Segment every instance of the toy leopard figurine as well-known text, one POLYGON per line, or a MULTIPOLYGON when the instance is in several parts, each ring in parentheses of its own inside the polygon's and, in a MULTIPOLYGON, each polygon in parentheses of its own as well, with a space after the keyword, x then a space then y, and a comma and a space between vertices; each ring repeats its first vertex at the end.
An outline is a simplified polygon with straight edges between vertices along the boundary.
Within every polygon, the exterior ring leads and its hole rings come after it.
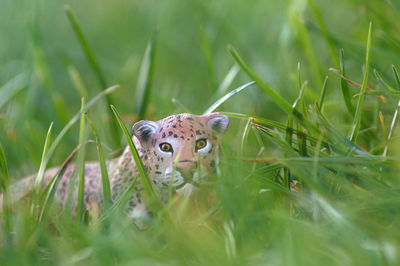
MULTIPOLYGON (((144 120, 135 123, 133 127, 133 140, 154 189, 161 200, 165 200, 168 193, 168 187, 171 182, 175 191, 184 190, 199 181, 204 176, 199 176, 198 172, 202 174, 215 170, 216 164, 216 153, 222 136, 229 124, 229 118, 218 113, 213 113, 201 116, 189 114, 172 115, 156 122, 144 120), (173 166, 176 159, 176 167, 173 171, 173 166)), ((128 146, 121 156, 107 162, 113 202, 119 197, 139 174, 128 146)), ((94 213, 99 212, 102 208, 103 195, 102 191, 101 170, 98 162, 90 162, 85 164, 85 175, 84 208, 94 213)), ((128 214, 134 218, 147 210, 142 200, 142 194, 143 188, 139 177, 132 195, 126 207, 128 214)), ((55 200, 65 207, 68 192, 69 184, 75 165, 70 165, 66 170, 56 189, 55 200)), ((31 177, 21 181, 11 190, 11 194, 18 194, 18 188, 32 186, 35 177, 31 177)), ((59 168, 55 167, 45 172, 44 185, 48 184, 59 168)))

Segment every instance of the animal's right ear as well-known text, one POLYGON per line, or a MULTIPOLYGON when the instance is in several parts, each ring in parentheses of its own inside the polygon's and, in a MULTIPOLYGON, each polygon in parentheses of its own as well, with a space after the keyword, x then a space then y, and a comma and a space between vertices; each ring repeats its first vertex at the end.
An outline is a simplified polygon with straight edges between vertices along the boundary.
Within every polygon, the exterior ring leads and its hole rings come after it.
POLYGON ((158 127, 158 125, 156 122, 145 120, 141 120, 133 125, 133 134, 138 138, 141 143, 145 142, 150 139, 153 134, 155 134, 158 127))

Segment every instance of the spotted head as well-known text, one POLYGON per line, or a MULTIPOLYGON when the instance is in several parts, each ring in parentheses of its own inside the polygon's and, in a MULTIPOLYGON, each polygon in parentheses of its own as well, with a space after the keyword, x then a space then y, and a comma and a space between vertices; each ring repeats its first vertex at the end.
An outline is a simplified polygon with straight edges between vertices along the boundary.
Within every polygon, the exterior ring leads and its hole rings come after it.
POLYGON ((140 153, 142 160, 148 171, 149 178, 161 188, 166 188, 171 184, 177 190, 183 187, 187 184, 193 184, 199 181, 204 174, 214 170, 216 166, 215 159, 220 140, 227 128, 230 120, 225 116, 218 113, 213 113, 201 116, 186 114, 173 115, 156 122, 144 120, 137 122, 133 127, 133 131, 135 144, 140 145, 140 153))

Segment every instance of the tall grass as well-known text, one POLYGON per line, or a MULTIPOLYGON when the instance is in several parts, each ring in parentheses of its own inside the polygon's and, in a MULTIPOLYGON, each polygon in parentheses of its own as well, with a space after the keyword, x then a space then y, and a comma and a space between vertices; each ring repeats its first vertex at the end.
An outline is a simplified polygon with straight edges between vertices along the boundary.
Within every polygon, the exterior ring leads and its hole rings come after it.
POLYGON ((103 2, 103 7, 93 2, 72 1, 65 10, 58 2, 23 1, 18 4, 7 0, 0 3, 0 32, 11 40, 0 45, 0 183, 3 196, 0 236, 0 265, 66 264, 87 265, 139 264, 226 265, 398 265, 400 261, 400 194, 398 132, 397 127, 400 80, 397 69, 400 63, 398 30, 399 6, 393 1, 311 1, 194 1, 189 4, 177 1, 154 2, 103 2), (138 119, 156 120, 188 109, 198 113, 218 111, 230 117, 230 125, 222 140, 217 171, 192 195, 173 195, 165 206, 159 202, 131 139, 130 125, 138 119), (130 147, 140 173, 119 199, 112 203, 106 159, 114 156, 109 147, 115 148, 118 142, 130 147), (105 205, 99 218, 83 210, 83 162, 99 160, 105 205), (77 213, 61 209, 54 202, 55 191, 66 168, 73 163, 81 170, 77 213), (124 206, 135 189, 137 179, 143 184, 153 214, 146 230, 140 230, 123 212, 124 206), (16 203, 12 200, 15 189, 9 183, 36 172, 38 185, 42 181, 45 170, 56 165, 61 166, 46 188, 16 203), (29 32, 24 34, 25 23, 16 21, 11 32, 7 19, 29 14, 29 32), (116 86, 106 89, 108 82, 121 83, 120 90, 116 86), (88 102, 79 102, 83 96, 88 102))
POLYGON ((78 187, 77 208, 76 212, 77 218, 78 220, 82 220, 84 209, 83 210, 84 204, 85 179, 86 168, 85 170, 85 164, 86 150, 84 145, 83 144, 85 141, 85 115, 84 111, 85 105, 85 100, 86 99, 82 98, 81 103, 80 125, 79 140, 79 145, 83 145, 80 149, 78 153, 77 167, 78 171, 74 171, 78 174, 78 187))

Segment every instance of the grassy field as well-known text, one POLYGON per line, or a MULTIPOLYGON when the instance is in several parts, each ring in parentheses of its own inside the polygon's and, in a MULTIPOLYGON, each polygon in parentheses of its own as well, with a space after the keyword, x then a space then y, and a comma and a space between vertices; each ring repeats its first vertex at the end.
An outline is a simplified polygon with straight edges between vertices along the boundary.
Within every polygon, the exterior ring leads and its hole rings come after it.
POLYGON ((119 211, 88 222, 57 209, 45 195, 34 194, 32 199, 14 204, 12 211, 6 208, 1 212, 0 265, 161 265, 400 265, 400 152, 397 115, 400 96, 400 4, 394 0, 281 1, 265 0, 120 1, 2 0, 0 5, 0 164, 1 190, 7 192, 10 184, 23 177, 63 163, 75 148, 79 147, 75 163, 98 160, 99 154, 110 160, 127 141, 109 104, 115 106, 128 130, 137 119, 158 120, 175 113, 188 112, 200 115, 225 94, 251 81, 256 83, 224 101, 216 110, 231 116, 231 123, 222 144, 219 174, 193 198, 178 198, 155 213, 148 230, 141 231, 119 211), (294 179, 299 192, 291 192, 290 185, 294 179), (103 144, 99 153, 95 141, 103 144))

